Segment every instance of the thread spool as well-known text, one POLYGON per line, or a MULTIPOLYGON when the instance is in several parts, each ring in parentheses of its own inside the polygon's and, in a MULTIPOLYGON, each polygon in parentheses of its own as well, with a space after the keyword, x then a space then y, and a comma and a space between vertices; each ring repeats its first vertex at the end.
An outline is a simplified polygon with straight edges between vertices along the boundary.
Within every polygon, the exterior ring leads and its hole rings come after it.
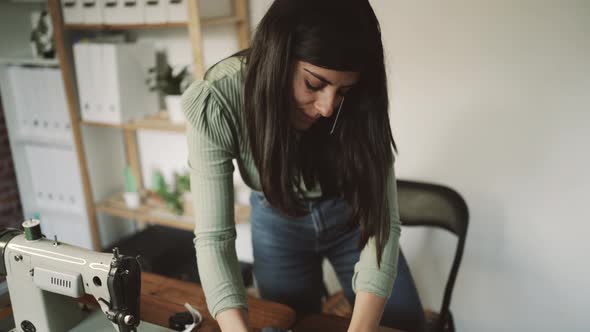
POLYGON ((26 240, 31 241, 35 241, 41 239, 42 237, 40 222, 38 219, 30 219, 23 222, 22 225, 23 226, 26 240))

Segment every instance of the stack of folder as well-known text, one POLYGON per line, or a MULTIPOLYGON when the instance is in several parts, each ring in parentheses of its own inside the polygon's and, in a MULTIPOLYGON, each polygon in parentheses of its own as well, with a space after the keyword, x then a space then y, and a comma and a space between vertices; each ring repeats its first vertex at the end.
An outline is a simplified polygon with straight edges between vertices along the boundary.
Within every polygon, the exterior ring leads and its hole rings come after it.
POLYGON ((185 0, 61 0, 65 24, 144 24, 181 23, 187 21, 187 5, 185 0))
POLYGON ((132 44, 114 43, 83 43, 74 43, 74 57, 78 88, 81 116, 84 121, 118 125, 157 113, 159 109, 158 94, 150 90, 146 82, 149 68, 154 66, 155 60, 155 50, 153 45, 136 43, 132 44))
POLYGON ((55 234, 62 240, 89 248, 92 244, 78 159, 76 153, 61 70, 50 63, 27 59, 16 59, 0 64, 0 83, 7 127, 10 140, 19 188, 19 193, 25 218, 36 218, 41 220, 44 234, 52 238, 55 234))
POLYGON ((60 70, 56 68, 11 66, 6 69, 12 93, 17 121, 16 126, 17 135, 25 139, 57 141, 72 143, 73 139, 69 115, 67 107, 63 82, 60 70))
POLYGON ((75 150, 71 149, 64 149, 53 147, 30 145, 24 147, 26 159, 28 165, 33 192, 35 196, 35 206, 42 209, 72 213, 83 213, 84 209, 84 200, 78 161, 75 155, 75 150))

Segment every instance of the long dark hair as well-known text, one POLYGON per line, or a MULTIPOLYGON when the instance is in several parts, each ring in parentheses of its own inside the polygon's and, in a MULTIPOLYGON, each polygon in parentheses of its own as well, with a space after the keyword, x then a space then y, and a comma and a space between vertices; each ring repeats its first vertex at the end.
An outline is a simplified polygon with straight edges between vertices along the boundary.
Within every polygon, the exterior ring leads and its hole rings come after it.
POLYGON ((387 184, 393 165, 395 145, 389 123, 387 84, 379 23, 368 0, 275 0, 257 27, 251 47, 243 52, 246 70, 244 92, 245 114, 244 129, 247 133, 255 164, 258 169, 263 192, 270 203, 288 215, 297 216, 306 213, 302 200, 303 194, 302 181, 306 188, 313 188, 316 183, 320 184, 323 198, 340 197, 346 200, 352 209, 352 217, 347 226, 360 228, 359 250, 363 248, 371 236, 375 236, 379 266, 383 249, 389 237, 389 194, 387 184), (320 119, 298 139, 296 129, 290 124, 289 115, 294 106, 293 85, 293 65, 298 59, 328 69, 360 72, 359 82, 346 95, 334 134, 329 135, 335 116, 320 119))

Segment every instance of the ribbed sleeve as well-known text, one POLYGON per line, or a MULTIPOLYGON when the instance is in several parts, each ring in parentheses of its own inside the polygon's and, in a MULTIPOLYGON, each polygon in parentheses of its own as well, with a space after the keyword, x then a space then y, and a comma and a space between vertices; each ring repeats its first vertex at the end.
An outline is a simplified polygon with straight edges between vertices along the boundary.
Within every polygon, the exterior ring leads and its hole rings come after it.
POLYGON ((213 94, 207 81, 200 81, 192 84, 183 96, 182 104, 187 120, 187 133, 190 177, 195 226, 195 245, 199 272, 209 311, 213 317, 228 308, 247 308, 247 298, 240 272, 235 247, 236 232, 234 219, 233 166, 232 160, 235 156, 236 143, 232 134, 229 114, 230 110, 223 108, 213 94))
POLYGON ((388 299, 391 295, 394 281, 397 274, 397 268, 399 248, 399 240, 401 233, 401 225, 398 208, 396 178, 393 166, 388 179, 390 224, 390 232, 388 241, 384 248, 380 269, 377 264, 375 238, 371 237, 361 252, 359 262, 355 265, 352 286, 354 292, 361 291, 369 292, 388 299))

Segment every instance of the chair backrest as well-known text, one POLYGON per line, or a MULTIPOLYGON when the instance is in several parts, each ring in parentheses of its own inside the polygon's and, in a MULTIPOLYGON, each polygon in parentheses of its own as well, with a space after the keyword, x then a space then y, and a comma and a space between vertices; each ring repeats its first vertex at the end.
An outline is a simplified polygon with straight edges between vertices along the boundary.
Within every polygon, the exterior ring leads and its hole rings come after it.
POLYGON ((468 224, 469 216, 467 205, 461 195, 451 188, 437 184, 417 182, 398 179, 397 184, 400 218, 403 226, 431 226, 444 229, 458 236, 458 242, 452 266, 448 278, 440 311, 439 330, 443 328, 449 316, 449 308, 453 289, 463 253, 468 224))

